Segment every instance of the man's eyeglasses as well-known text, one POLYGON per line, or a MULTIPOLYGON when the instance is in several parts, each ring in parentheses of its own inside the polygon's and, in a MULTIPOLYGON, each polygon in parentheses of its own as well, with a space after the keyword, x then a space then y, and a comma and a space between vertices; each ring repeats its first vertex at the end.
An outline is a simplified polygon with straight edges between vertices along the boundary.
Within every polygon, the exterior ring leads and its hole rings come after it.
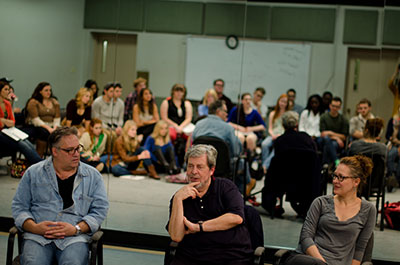
POLYGON ((333 180, 337 179, 340 181, 338 182, 343 182, 345 179, 350 178, 354 178, 356 177, 345 176, 341 176, 334 173, 333 172, 331 176, 333 180))
POLYGON ((72 155, 76 152, 80 153, 82 151, 83 147, 81 144, 79 145, 77 146, 79 147, 73 148, 66 148, 56 147, 56 148, 61 150, 69 154, 70 155, 72 155))

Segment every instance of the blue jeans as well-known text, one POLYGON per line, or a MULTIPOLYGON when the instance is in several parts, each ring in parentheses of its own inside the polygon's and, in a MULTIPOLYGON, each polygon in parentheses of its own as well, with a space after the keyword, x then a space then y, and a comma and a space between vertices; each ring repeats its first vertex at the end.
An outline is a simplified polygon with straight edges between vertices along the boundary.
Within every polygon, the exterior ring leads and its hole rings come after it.
MULTIPOLYGON (((111 172, 116 176, 129 175, 133 174, 129 171, 132 170, 136 170, 142 160, 138 160, 133 162, 127 163, 127 165, 125 166, 118 164, 112 167, 111 172)), ((144 166, 147 168, 148 166, 152 165, 151 159, 143 159, 144 166)), ((142 151, 146 150, 142 147, 140 147, 135 151, 134 155, 139 155, 142 151)))
POLYGON ((21 152, 30 164, 34 164, 42 160, 42 159, 38 154, 35 149, 32 143, 27 139, 18 141, 18 142, 12 139, 8 136, 3 133, 0 132, 0 146, 3 148, 13 150, 17 150, 21 152))
POLYGON ((56 259, 59 265, 84 265, 88 264, 89 254, 88 244, 81 242, 72 244, 68 246, 63 250, 61 250, 56 246, 54 242, 43 246, 36 242, 32 240, 23 240, 23 249, 21 257, 21 265, 51 265, 53 259, 56 259))
POLYGON ((272 137, 270 136, 268 136, 268 137, 264 139, 261 146, 262 150, 262 166, 268 169, 270 165, 271 161, 274 156, 273 141, 272 137))
POLYGON ((316 139, 318 146, 320 146, 322 151, 322 164, 329 164, 335 162, 337 158, 338 160, 337 153, 339 150, 339 146, 336 140, 333 140, 327 136, 324 137, 320 137, 316 139))

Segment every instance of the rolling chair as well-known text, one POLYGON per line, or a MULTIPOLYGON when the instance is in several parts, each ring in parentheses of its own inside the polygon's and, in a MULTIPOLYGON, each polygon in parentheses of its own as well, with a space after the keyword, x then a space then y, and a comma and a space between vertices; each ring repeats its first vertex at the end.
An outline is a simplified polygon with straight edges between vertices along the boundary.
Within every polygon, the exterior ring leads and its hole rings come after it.
POLYGON ((200 136, 193 141, 193 145, 202 144, 212 145, 218 152, 216 164, 216 168, 214 174, 215 177, 220 177, 227 178, 233 181, 234 173, 233 168, 236 168, 236 165, 232 166, 230 160, 230 153, 228 145, 221 139, 216 137, 206 136, 200 136))
MULTIPOLYGON (((22 251, 23 232, 20 231, 14 226, 9 230, 9 234, 7 248, 6 265, 20 265, 20 255, 22 251), (15 257, 13 257, 15 236, 18 235, 18 255, 15 257)), ((89 242, 89 265, 103 265, 103 244, 102 240, 103 232, 99 230, 93 234, 89 242)), ((55 265, 58 263, 54 262, 55 265)))
MULTIPOLYGON (((264 255, 265 251, 264 244, 263 229, 262 222, 259 214, 257 210, 255 210, 252 206, 244 205, 245 219, 245 224, 249 231, 251 242, 252 249, 254 250, 253 255, 252 264, 256 265, 260 265, 264 264, 264 255)), ((176 252, 179 246, 179 242, 171 241, 165 252, 164 265, 169 265, 172 261, 176 254, 176 252)))

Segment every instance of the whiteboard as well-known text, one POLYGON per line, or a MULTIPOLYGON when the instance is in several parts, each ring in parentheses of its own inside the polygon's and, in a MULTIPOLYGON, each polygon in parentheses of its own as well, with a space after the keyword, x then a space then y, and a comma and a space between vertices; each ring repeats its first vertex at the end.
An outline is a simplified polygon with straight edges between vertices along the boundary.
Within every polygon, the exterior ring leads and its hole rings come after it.
POLYGON ((213 80, 220 78, 225 81, 224 94, 228 96, 233 102, 237 102, 239 93, 249 92, 252 94, 255 89, 260 86, 265 88, 267 93, 262 102, 268 106, 275 105, 279 96, 284 93, 290 88, 294 88, 297 92, 296 103, 305 106, 307 99, 311 50, 311 45, 305 44, 278 43, 274 42, 247 40, 240 40, 239 45, 235 50, 229 49, 225 44, 225 39, 196 37, 188 36, 187 43, 185 73, 185 84, 188 90, 187 98, 192 99, 199 100, 203 97, 206 90, 213 87, 213 80))

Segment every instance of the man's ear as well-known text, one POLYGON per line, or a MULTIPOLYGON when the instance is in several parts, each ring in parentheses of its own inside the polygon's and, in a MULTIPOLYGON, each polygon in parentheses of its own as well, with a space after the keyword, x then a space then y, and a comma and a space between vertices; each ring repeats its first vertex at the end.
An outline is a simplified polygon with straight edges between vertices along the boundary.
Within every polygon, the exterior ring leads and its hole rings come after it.
POLYGON ((216 166, 215 168, 215 166, 210 169, 212 172, 211 176, 212 175, 213 175, 215 171, 216 166))
POLYGON ((58 151, 56 147, 52 147, 50 151, 51 151, 51 155, 54 157, 57 157, 58 153, 58 151))

